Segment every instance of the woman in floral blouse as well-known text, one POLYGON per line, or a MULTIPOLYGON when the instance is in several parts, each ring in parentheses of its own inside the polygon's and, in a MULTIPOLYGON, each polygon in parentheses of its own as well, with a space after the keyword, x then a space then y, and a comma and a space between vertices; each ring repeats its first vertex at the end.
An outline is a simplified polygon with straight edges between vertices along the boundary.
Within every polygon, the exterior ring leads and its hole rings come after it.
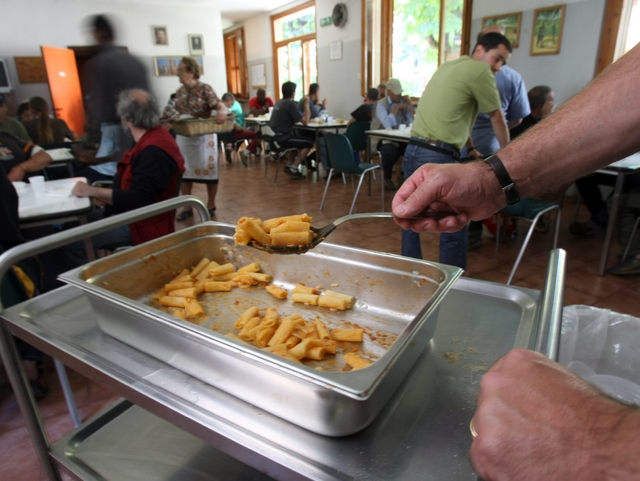
MULTIPOLYGON (((227 119, 227 108, 218 98, 210 85, 199 82, 200 68, 198 63, 193 58, 183 57, 180 62, 177 69, 179 80, 182 85, 177 91, 175 96, 164 109, 161 120, 168 121, 186 116, 201 118, 209 118, 214 109, 217 113, 217 118, 220 123, 227 119)), ((193 182, 206 183, 208 195, 207 205, 211 216, 215 215, 215 198, 217 191, 219 169, 217 141, 216 134, 204 134, 202 135, 186 136, 178 135, 176 139, 185 160, 185 170, 181 187, 181 193, 188 196, 192 190, 193 182)), ((177 215, 177 220, 184 220, 194 215, 191 207, 177 215)))

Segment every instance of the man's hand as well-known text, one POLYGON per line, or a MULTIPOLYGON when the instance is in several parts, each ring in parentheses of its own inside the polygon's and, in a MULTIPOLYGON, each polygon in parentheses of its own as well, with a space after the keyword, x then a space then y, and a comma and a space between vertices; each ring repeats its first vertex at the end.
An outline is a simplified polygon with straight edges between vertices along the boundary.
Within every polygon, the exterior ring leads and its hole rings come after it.
POLYGON ((502 479, 525 480, 551 480, 638 479, 640 460, 638 442, 638 410, 623 405, 611 399, 564 368, 538 353, 520 350, 511 352, 497 362, 482 379, 474 425, 477 435, 471 447, 470 457, 477 474, 486 481, 502 479))
POLYGON ((71 192, 74 196, 82 198, 91 197, 93 187, 84 182, 80 181, 75 184, 71 192))
POLYGON ((392 210, 397 222, 406 230, 410 229, 418 232, 426 230, 441 232, 455 232, 463 228, 469 220, 484 220, 507 204, 500 185, 490 168, 484 161, 471 164, 425 164, 415 171, 403 184, 393 199, 392 210), (439 220, 432 219, 408 220, 407 218, 418 215, 424 210, 456 212, 457 216, 449 216, 439 220))
POLYGON ((304 105, 308 105, 310 101, 310 99, 308 95, 305 95, 303 98, 303 103, 304 105))
POLYGON ((323 107, 327 107, 326 106, 328 103, 328 99, 326 98, 324 98, 321 103, 323 107))
POLYGON ((20 165, 16 165, 11 169, 7 175, 7 177, 11 182, 15 182, 22 181, 24 178, 26 172, 25 171, 20 165))
POLYGON ((482 160, 484 157, 484 155, 475 148, 474 148, 469 151, 468 152, 470 157, 471 157, 477 160, 482 160))

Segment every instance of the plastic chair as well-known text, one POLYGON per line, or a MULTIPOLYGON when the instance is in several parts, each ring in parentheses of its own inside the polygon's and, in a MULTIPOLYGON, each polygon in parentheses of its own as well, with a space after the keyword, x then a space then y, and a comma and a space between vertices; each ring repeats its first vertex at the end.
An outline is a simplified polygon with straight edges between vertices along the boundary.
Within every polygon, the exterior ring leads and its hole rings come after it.
MULTIPOLYGON (((561 215, 561 202, 552 202, 529 198, 525 198, 515 205, 507 206, 499 211, 506 216, 505 225, 507 225, 508 217, 513 217, 531 222, 531 225, 516 260, 506 284, 510 285, 522 259, 523 255, 538 222, 542 215, 553 210, 557 209, 556 225, 554 234, 553 249, 557 248, 561 215)), ((500 216, 498 214, 496 224, 496 251, 499 250, 500 239, 501 235, 500 224, 500 216)))
MULTIPOLYGON (((1 282, 0 289, 0 301, 3 309, 7 308, 25 301, 29 299, 29 297, 18 277, 13 270, 9 270, 1 282)), ((57 373, 74 427, 78 427, 81 423, 81 421, 74 398, 72 389, 69 382, 65 367, 58 359, 53 359, 57 373)), ((0 254, 4 251, 0 245, 0 254)))
POLYGON ((279 162, 285 160, 285 155, 286 153, 299 150, 296 148, 282 148, 275 140, 275 132, 271 129, 269 125, 262 125, 260 128, 265 145, 265 174, 264 176, 266 179, 269 165, 269 156, 271 156, 273 161, 276 163, 276 171, 274 183, 277 183, 278 173, 279 172, 278 165, 279 162))
MULTIPOLYGON (((322 211, 331 180, 334 171, 345 174, 350 174, 353 182, 353 175, 357 175, 361 178, 355 191, 349 214, 353 213, 355 205, 361 186, 366 174, 381 168, 381 166, 362 162, 358 164, 353 154, 353 148, 349 140, 345 135, 332 133, 325 133, 324 137, 326 140, 329 161, 331 165, 320 207, 322 211)), ((382 180, 381 182, 382 211, 385 211, 384 190, 384 184, 382 180)), ((371 177, 369 177, 369 195, 371 195, 371 177)))

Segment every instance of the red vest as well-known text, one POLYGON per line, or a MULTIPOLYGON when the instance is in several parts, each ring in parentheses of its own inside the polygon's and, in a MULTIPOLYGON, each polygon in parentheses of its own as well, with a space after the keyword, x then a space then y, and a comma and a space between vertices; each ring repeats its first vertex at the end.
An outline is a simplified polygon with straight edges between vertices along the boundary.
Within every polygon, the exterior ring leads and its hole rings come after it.
MULTIPOLYGON (((117 168, 119 182, 121 190, 130 190, 132 182, 132 165, 135 161, 138 154, 145 148, 149 146, 155 146, 160 148, 170 155, 176 163, 178 168, 171 180, 169 187, 159 194, 152 202, 156 203, 174 197, 177 193, 180 176, 185 170, 184 165, 184 160, 174 139, 164 128, 159 127, 145 133, 135 146, 125 152, 123 157, 119 162, 117 168)), ((133 223, 129 226, 134 246, 174 232, 174 210, 133 223)))

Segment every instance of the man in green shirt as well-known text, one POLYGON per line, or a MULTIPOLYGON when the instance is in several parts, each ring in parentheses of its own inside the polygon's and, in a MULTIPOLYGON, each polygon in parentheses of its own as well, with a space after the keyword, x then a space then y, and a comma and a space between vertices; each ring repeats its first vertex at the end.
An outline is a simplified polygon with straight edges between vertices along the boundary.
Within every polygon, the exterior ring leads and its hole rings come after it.
POLYGON ((5 132, 13 135, 23 141, 28 142, 32 142, 31 138, 22 123, 8 116, 8 109, 4 95, 0 95, 0 132, 5 132))
MULTIPOLYGON (((469 136, 478 112, 487 113, 501 147, 508 143, 509 137, 494 76, 509 59, 512 48, 508 39, 499 33, 493 32, 480 37, 471 57, 465 56, 441 65, 429 82, 420 100, 411 133, 411 139, 404 155, 403 169, 406 180, 422 165, 428 163, 453 163, 458 160, 461 148, 465 145, 472 156, 476 153, 469 136)), ((443 233, 440 237, 440 262, 466 269, 467 234, 466 229, 453 233, 443 233)), ((402 231, 402 255, 422 259, 419 234, 412 231, 402 231)))

